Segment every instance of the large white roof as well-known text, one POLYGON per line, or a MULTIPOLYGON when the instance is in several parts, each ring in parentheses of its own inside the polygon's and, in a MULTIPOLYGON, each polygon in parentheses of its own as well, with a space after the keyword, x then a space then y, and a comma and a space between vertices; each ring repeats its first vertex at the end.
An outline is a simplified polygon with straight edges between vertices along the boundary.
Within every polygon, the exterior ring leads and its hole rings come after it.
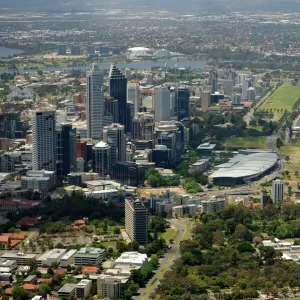
POLYGON ((152 51, 148 48, 144 47, 131 47, 133 48, 129 48, 128 51, 132 52, 141 51, 152 51))
POLYGON ((210 176, 210 178, 243 178, 248 177, 257 176, 265 172, 271 168, 275 165, 277 161, 277 157, 276 153, 267 152, 265 153, 257 153, 246 155, 240 154, 234 157, 227 163, 218 166, 219 169, 210 176))

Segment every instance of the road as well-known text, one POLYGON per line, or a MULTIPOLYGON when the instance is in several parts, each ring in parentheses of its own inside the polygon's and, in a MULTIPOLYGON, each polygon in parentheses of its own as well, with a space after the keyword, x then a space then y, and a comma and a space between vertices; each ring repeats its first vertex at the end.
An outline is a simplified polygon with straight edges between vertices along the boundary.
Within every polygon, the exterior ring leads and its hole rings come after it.
POLYGON ((140 300, 149 300, 150 293, 153 293, 159 284, 160 280, 163 278, 164 274, 168 271, 175 260, 180 257, 179 244, 181 240, 190 238, 190 234, 187 232, 188 228, 188 224, 185 225, 181 223, 181 221, 175 219, 171 219, 170 222, 172 227, 176 228, 178 230, 178 234, 176 239, 173 244, 172 248, 167 251, 164 256, 160 261, 160 267, 156 270, 153 278, 147 283, 146 287, 139 290, 139 296, 132 297, 133 299, 140 300))
POLYGON ((257 108, 274 92, 277 87, 273 88, 273 90, 269 92, 258 101, 249 111, 244 117, 244 121, 249 125, 249 123, 256 108, 257 108))

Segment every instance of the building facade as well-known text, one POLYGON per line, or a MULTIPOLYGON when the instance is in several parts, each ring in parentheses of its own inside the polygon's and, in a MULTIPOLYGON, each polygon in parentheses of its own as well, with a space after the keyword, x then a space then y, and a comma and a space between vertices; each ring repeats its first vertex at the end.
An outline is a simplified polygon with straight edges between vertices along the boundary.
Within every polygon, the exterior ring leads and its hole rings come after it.
POLYGON ((134 200, 130 198, 125 200, 125 229, 131 241, 135 241, 141 245, 147 244, 148 240, 148 210, 140 200, 134 200))
POLYGON ((272 194, 271 194, 273 201, 274 204, 276 204, 280 203, 284 201, 284 182, 281 180, 277 179, 272 182, 272 194))
POLYGON ((86 114, 87 122, 87 138, 99 140, 102 138, 103 127, 104 107, 104 96, 103 77, 103 73, 96 64, 93 64, 91 72, 87 72, 87 82, 86 87, 87 91, 86 108, 87 116, 86 114))
POLYGON ((55 111, 33 111, 32 128, 32 164, 34 170, 39 170, 56 171, 56 153, 57 151, 56 146, 55 115, 55 111))

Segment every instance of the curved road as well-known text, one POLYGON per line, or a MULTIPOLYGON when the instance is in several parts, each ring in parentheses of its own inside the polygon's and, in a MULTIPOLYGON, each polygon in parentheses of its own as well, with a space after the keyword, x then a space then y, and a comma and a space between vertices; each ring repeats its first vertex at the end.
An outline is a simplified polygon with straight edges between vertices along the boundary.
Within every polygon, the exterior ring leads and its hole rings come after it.
POLYGON ((159 268, 155 272, 154 277, 146 284, 145 288, 139 289, 139 296, 132 297, 133 299, 140 300, 150 300, 149 295, 154 292, 163 276, 168 271, 175 260, 180 257, 179 244, 183 239, 187 239, 191 236, 187 231, 187 227, 180 223, 180 221, 176 219, 171 219, 170 222, 172 227, 176 228, 178 230, 178 234, 176 239, 173 244, 171 249, 168 249, 167 253, 165 253, 164 258, 161 259, 159 268))

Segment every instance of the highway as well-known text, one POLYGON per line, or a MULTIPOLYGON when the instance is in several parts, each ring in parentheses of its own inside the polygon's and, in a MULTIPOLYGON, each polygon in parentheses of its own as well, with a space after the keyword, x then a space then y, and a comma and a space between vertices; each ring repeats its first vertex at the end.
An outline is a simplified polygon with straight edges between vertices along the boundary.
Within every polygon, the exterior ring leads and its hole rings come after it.
POLYGON ((175 219, 171 219, 170 222, 172 227, 176 228, 178 230, 178 234, 176 239, 173 244, 171 249, 168 249, 167 253, 165 253, 164 257, 160 260, 160 264, 159 268, 155 272, 154 277, 148 282, 144 288, 139 289, 138 296, 133 297, 133 299, 140 300, 150 300, 149 295, 153 293, 159 284, 160 280, 163 278, 164 274, 168 271, 175 260, 180 257, 179 244, 181 240, 190 238, 190 235, 186 236, 187 232, 187 226, 184 226, 179 220, 175 219))

